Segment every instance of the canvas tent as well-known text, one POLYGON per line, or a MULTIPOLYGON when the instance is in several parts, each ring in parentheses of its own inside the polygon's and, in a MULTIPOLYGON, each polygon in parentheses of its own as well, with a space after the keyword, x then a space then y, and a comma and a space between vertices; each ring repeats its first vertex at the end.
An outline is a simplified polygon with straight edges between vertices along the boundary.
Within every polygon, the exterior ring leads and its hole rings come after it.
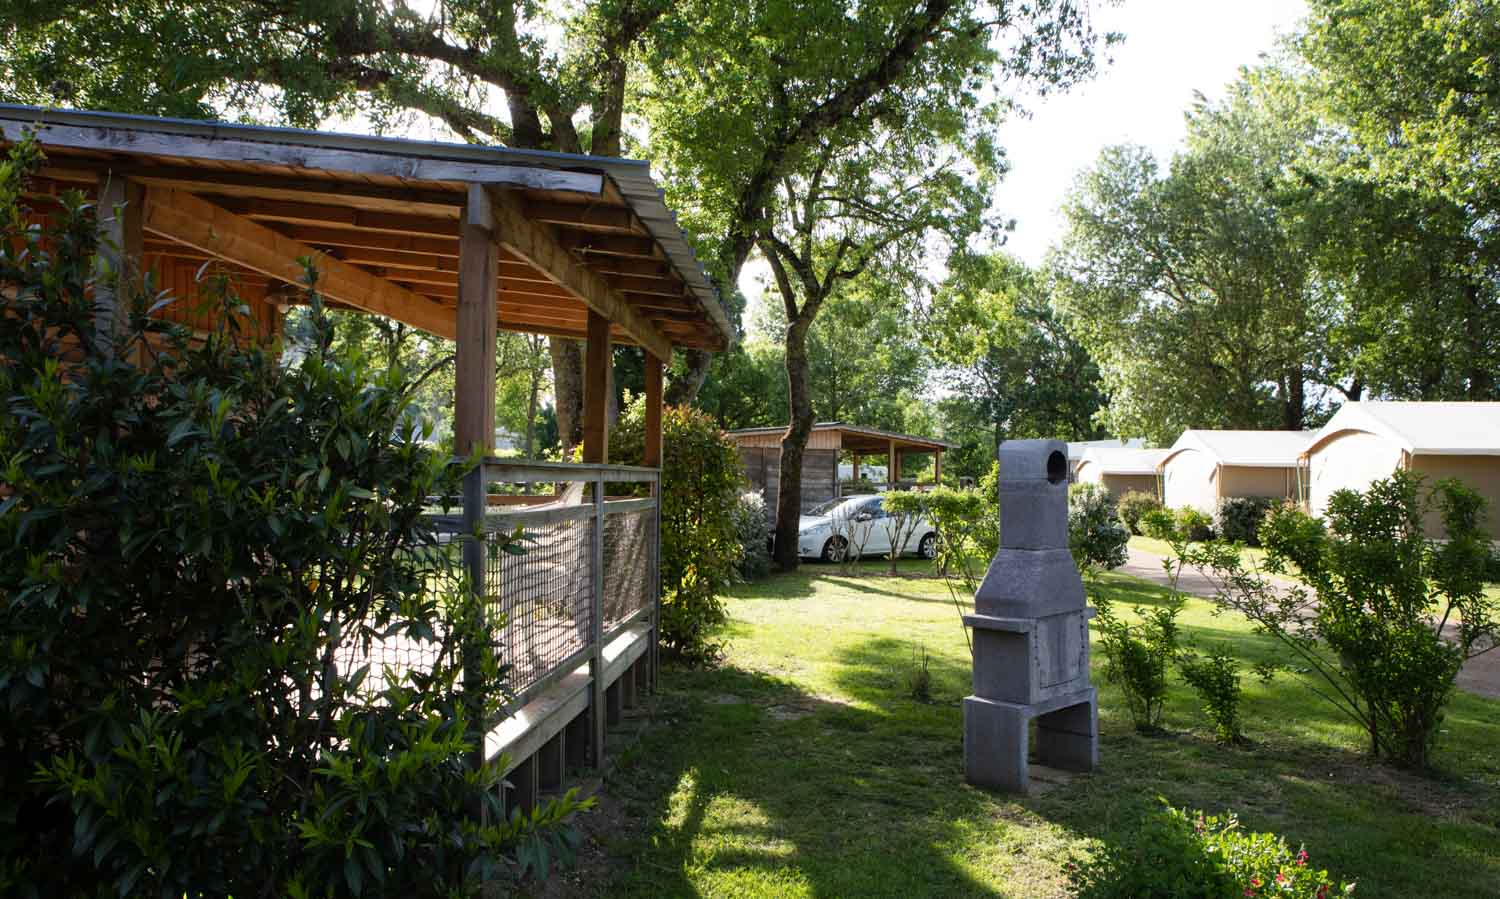
MULTIPOLYGON (((1492 532, 1500 530, 1500 429, 1500 402, 1374 402, 1347 402, 1313 438, 1302 454, 1309 476, 1308 500, 1311 513, 1322 515, 1332 494, 1339 489, 1360 490, 1404 467, 1426 477, 1429 483, 1445 478, 1456 478, 1486 497, 1490 508, 1489 527, 1492 532)), ((1423 524, 1430 536, 1440 536, 1444 528, 1435 512, 1423 524)))
MULTIPOLYGON (((838 473, 840 453, 850 453, 854 480, 870 477, 871 471, 863 467, 865 457, 880 457, 886 464, 887 480, 875 486, 890 489, 903 483, 902 460, 908 455, 929 454, 933 455, 935 478, 941 479, 943 453, 956 445, 936 438, 913 436, 836 422, 827 422, 814 425, 804 454, 802 488, 802 507, 804 511, 844 492, 838 473)), ((744 469, 751 488, 764 496, 768 516, 774 521, 780 478, 781 441, 786 429, 782 427, 763 427, 731 431, 726 434, 737 444, 744 469)))
POLYGON ((1147 493, 1160 499, 1160 483, 1158 467, 1169 451, 1165 449, 1147 449, 1116 447, 1094 447, 1085 451, 1076 468, 1076 481, 1082 483, 1098 483, 1117 497, 1132 491, 1147 493))
POLYGON ((1302 431, 1202 430, 1189 429, 1180 436, 1160 464, 1163 482, 1163 501, 1170 507, 1190 506, 1212 514, 1222 499, 1232 497, 1265 497, 1299 499, 1301 478, 1298 458, 1312 435, 1302 431))
POLYGON ((1067 443, 1070 468, 1070 479, 1076 482, 1078 469, 1083 460, 1083 456, 1088 450, 1096 448, 1119 448, 1140 449, 1145 447, 1145 438, 1138 438, 1089 440, 1085 441, 1071 441, 1067 443))

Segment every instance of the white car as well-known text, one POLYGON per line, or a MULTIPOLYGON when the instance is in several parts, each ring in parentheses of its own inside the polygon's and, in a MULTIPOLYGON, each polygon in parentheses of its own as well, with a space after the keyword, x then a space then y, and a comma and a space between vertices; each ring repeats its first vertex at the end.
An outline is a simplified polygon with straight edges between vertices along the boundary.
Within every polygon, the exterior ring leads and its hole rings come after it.
MULTIPOLYGON (((851 535, 857 548, 863 537, 863 556, 875 557, 888 555, 891 547, 891 523, 882 505, 882 497, 877 495, 832 499, 801 516, 799 526, 799 555, 804 558, 819 558, 831 562, 840 561, 850 549, 851 535)), ((915 554, 925 559, 933 559, 936 553, 936 530, 924 517, 909 532, 901 554, 915 554)))

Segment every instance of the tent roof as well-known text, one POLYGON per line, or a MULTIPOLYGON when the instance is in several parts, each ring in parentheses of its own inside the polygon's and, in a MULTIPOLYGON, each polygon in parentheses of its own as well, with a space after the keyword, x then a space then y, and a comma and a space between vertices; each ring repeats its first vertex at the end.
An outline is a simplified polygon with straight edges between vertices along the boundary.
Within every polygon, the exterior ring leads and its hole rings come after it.
POLYGON ((1105 474, 1136 475, 1154 475, 1170 451, 1166 449, 1146 449, 1119 447, 1092 447, 1084 451, 1079 465, 1096 465, 1105 474))
POLYGON ((1412 455, 1500 455, 1500 402, 1367 401, 1345 403, 1323 428, 1316 433, 1304 451, 1304 455, 1312 452, 1338 434, 1353 431, 1368 432, 1390 440, 1412 455))
POLYGON ((1162 466, 1177 454, 1187 451, 1204 451, 1222 465, 1257 467, 1293 467, 1297 465, 1299 456, 1306 447, 1312 435, 1309 431, 1249 430, 1208 430, 1188 429, 1182 434, 1161 461, 1162 466))

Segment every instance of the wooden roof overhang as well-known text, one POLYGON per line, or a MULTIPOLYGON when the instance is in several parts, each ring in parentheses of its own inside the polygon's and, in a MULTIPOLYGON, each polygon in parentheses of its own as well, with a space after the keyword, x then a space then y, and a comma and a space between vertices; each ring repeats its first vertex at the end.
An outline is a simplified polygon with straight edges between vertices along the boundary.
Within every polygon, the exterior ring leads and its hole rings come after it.
POLYGON ((619 159, 77 111, 0 104, 0 139, 9 143, 32 131, 48 157, 34 189, 43 196, 75 188, 95 197, 103 177, 118 177, 140 187, 144 255, 221 262, 247 279, 262 281, 293 303, 303 278, 302 257, 314 259, 321 292, 331 303, 384 316, 446 338, 457 336, 461 218, 483 214, 499 246, 496 322, 503 329, 584 339, 590 311, 609 319, 611 341, 641 346, 665 362, 674 347, 722 350, 731 332, 712 287, 643 163, 619 159))
MULTIPOLYGON (((813 428, 813 433, 832 433, 838 436, 840 449, 859 454, 880 455, 888 453, 892 448, 899 452, 940 453, 957 445, 940 439, 909 435, 836 422, 816 423, 813 428)), ((753 441, 770 436, 778 436, 786 431, 785 427, 762 427, 736 430, 727 432, 730 438, 742 441, 753 441)))

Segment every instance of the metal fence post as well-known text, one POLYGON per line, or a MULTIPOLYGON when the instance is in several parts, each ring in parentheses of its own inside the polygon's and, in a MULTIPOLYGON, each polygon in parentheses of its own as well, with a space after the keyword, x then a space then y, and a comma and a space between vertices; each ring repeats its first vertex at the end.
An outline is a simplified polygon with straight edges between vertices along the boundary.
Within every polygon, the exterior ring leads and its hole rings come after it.
POLYGON ((603 769, 606 723, 603 645, 604 543, 605 513, 604 480, 602 471, 597 473, 594 483, 594 522, 592 570, 592 603, 590 629, 591 718, 592 758, 596 768, 603 769))

